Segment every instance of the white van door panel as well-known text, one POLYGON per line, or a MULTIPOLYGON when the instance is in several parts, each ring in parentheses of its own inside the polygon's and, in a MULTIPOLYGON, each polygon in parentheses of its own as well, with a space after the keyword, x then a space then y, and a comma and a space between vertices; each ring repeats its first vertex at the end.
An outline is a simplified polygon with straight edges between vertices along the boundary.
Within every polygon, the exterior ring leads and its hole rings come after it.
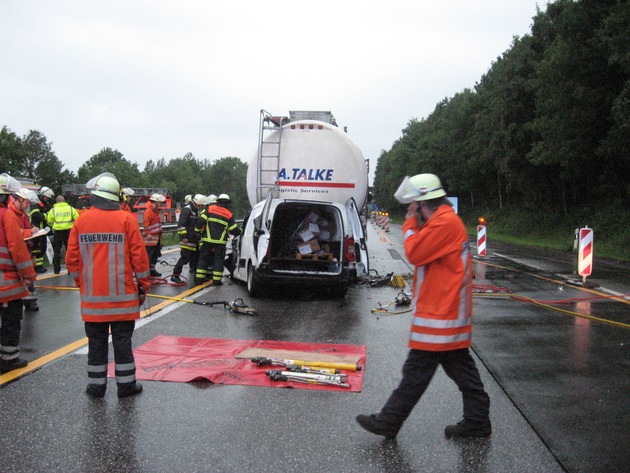
POLYGON ((345 205, 348 218, 350 224, 352 235, 359 248, 359 254, 357 258, 356 265, 357 276, 367 276, 369 271, 369 259, 364 229, 361 223, 360 214, 355 201, 354 198, 349 198, 345 205))

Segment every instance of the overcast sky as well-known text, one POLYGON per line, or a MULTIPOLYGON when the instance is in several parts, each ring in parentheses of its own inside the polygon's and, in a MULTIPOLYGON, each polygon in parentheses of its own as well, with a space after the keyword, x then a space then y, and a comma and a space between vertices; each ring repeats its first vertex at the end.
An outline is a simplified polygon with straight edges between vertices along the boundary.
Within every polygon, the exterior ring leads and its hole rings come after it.
POLYGON ((76 173, 80 165, 107 146, 117 150, 142 169, 148 160, 179 158, 189 152, 200 160, 236 156, 247 162, 257 149, 259 109, 286 116, 289 110, 330 110, 371 163, 372 173, 381 150, 389 150, 411 118, 426 118, 440 100, 472 87, 510 45, 514 37, 528 34, 538 5, 544 12, 547 0, 319 0, 315 1, 115 0, 0 0, 0 123, 21 137, 33 129, 43 133, 66 168, 76 173))

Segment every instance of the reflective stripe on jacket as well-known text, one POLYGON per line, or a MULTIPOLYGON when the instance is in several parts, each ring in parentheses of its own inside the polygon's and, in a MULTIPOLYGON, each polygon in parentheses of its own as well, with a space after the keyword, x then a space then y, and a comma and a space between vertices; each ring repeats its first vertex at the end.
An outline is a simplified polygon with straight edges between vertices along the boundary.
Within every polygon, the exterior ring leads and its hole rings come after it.
POLYGON ((203 234, 201 241, 206 242, 225 245, 228 239, 228 233, 236 236, 241 234, 241 230, 236 223, 230 210, 215 204, 209 206, 200 213, 200 222, 196 227, 195 231, 203 234))
POLYGON ((134 272, 138 282, 148 294, 150 288, 148 256, 143 243, 139 228, 134 216, 122 210, 107 210, 92 208, 77 221, 70 232, 65 262, 69 273, 80 289, 82 319, 87 322, 106 322, 139 319, 138 287, 134 281, 134 272))
POLYGON ((0 302, 6 302, 21 299, 30 293, 22 279, 36 280, 36 276, 30 254, 22 236, 22 230, 19 218, 16 213, 6 208, 5 204, 0 204, 0 302))
POLYGON ((67 202, 59 202, 54 204, 53 208, 51 210, 47 215, 47 220, 53 231, 58 230, 68 230, 72 227, 74 222, 79 216, 77 210, 69 205, 67 202))
POLYGON ((154 211, 150 204, 149 204, 143 215, 143 223, 144 229, 142 234, 145 247, 146 246, 157 246, 160 241, 162 230, 159 214, 154 211))
POLYGON ((472 327, 472 266, 467 234, 463 223, 450 206, 442 204, 422 227, 418 229, 418 222, 415 217, 407 219, 402 226, 405 251, 408 261, 416 266, 413 285, 414 316, 411 328, 409 348, 430 351, 442 351, 466 348, 471 345, 472 327))

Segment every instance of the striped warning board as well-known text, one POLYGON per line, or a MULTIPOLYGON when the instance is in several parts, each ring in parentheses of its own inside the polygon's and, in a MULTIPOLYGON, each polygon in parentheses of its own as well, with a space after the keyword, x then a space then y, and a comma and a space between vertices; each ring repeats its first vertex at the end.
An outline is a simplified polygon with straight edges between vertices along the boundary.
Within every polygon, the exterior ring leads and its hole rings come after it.
POLYGON ((478 256, 486 256, 486 225, 477 225, 477 252, 478 256))
POLYGON ((579 229, 578 263, 578 274, 585 277, 591 275, 593 258, 593 230, 587 227, 579 229))

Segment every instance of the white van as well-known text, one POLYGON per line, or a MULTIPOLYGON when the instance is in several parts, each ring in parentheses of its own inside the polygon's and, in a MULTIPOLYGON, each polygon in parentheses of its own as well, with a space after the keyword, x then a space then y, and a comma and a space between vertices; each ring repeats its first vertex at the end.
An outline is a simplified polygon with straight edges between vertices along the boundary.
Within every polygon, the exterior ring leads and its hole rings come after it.
POLYGON ((234 240, 232 259, 233 269, 232 278, 246 283, 250 297, 262 296, 268 286, 283 286, 329 288, 335 295, 344 295, 353 281, 358 277, 367 275, 369 270, 365 230, 361 223, 359 212, 353 198, 349 199, 345 205, 339 203, 275 198, 270 194, 267 199, 255 205, 243 222, 243 234, 234 240))

